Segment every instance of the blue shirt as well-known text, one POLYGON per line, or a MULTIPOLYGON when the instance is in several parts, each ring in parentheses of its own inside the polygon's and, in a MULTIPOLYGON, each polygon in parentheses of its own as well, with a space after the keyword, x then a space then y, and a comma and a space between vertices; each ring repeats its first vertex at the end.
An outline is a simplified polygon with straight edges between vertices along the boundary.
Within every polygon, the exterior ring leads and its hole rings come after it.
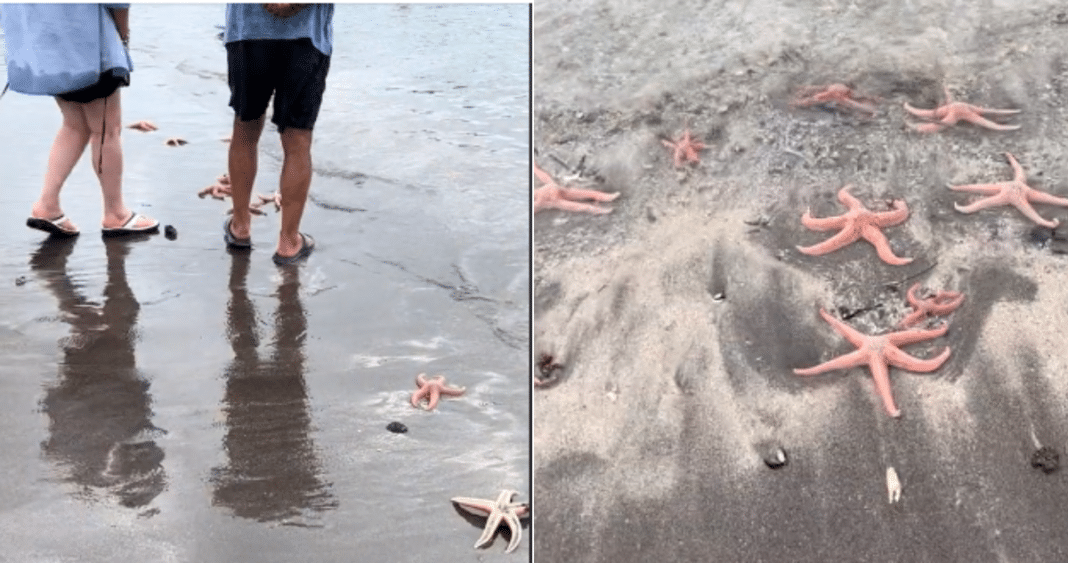
POLYGON ((334 4, 311 4, 289 18, 279 18, 272 15, 259 3, 244 4, 233 3, 227 4, 225 42, 228 43, 245 40, 276 39, 293 39, 310 38, 315 48, 328 57, 332 51, 333 30, 332 21, 334 4))
POLYGON ((111 15, 105 8, 128 8, 130 4, 3 4, 0 8, 0 20, 4 29, 8 75, 11 90, 28 94, 55 95, 80 89, 95 84, 103 71, 112 70, 128 73, 133 67, 127 50, 123 47, 111 15))

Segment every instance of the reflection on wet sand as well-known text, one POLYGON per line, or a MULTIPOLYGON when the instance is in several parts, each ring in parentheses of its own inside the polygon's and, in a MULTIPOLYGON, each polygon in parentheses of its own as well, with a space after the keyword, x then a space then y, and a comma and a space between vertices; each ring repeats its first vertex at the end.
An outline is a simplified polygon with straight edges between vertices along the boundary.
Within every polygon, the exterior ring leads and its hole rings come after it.
POLYGON ((30 266, 56 298, 64 319, 71 327, 71 335, 61 341, 63 357, 59 364, 59 381, 46 389, 42 407, 49 420, 48 438, 42 445, 45 455, 61 468, 62 479, 79 486, 78 496, 92 501, 102 492, 116 498, 122 506, 144 507, 165 489, 167 481, 162 464, 164 453, 154 440, 162 431, 153 425, 149 384, 136 367, 134 347, 139 306, 127 282, 124 264, 130 249, 131 240, 106 240, 107 275, 103 306, 95 305, 80 295, 79 286, 67 273, 66 263, 77 239, 49 239, 45 240, 31 258, 30 266))
POLYGON ((274 316, 275 333, 270 358, 261 361, 257 349, 260 339, 256 311, 245 287, 250 257, 248 252, 234 251, 232 255, 232 266, 229 285, 231 295, 227 310, 227 333, 235 356, 228 368, 224 404, 226 431, 223 444, 229 463, 213 470, 214 504, 227 507, 237 516, 263 521, 284 521, 288 524, 307 525, 300 517, 308 512, 321 512, 337 508, 337 502, 321 475, 322 470, 310 435, 311 423, 304 377, 304 343, 306 336, 306 318, 299 296, 299 272, 294 269, 281 270, 282 280, 277 289, 278 304, 274 316))

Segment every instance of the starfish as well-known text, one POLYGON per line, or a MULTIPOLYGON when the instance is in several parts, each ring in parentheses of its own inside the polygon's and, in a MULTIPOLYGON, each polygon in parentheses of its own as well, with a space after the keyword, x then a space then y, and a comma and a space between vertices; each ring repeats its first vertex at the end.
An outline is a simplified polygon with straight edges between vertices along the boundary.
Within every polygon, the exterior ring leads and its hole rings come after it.
POLYGON ((920 285, 918 281, 907 291, 907 300, 915 310, 910 313, 899 323, 899 327, 911 327, 921 322, 930 315, 947 315, 960 306, 964 299, 964 295, 959 292, 940 290, 934 295, 922 300, 916 297, 916 291, 920 285))
POLYGON ((867 209, 854 197, 847 192, 853 185, 845 185, 838 193, 838 199, 849 208, 848 212, 840 216, 824 218, 813 218, 808 209, 801 218, 803 225, 810 229, 821 231, 841 229, 839 233, 821 243, 806 247, 797 247, 800 252, 811 255, 823 255, 842 248, 862 238, 868 240, 876 249, 878 256, 885 262, 892 265, 902 265, 910 263, 912 259, 895 256, 880 228, 899 224, 907 219, 909 212, 907 206, 903 200, 894 200, 891 211, 881 212, 874 212, 867 209))
POLYGON ((923 119, 935 121, 933 123, 915 124, 909 124, 909 126, 920 132, 938 132, 963 120, 993 130, 1006 131, 1019 129, 1020 125, 1005 125, 999 124, 982 117, 982 114, 1003 115, 1019 114, 1020 110, 1012 109, 997 109, 985 108, 962 102, 953 102, 948 87, 944 87, 946 104, 931 110, 924 110, 915 108, 905 102, 904 107, 908 112, 923 119))
POLYGON ((696 163, 700 162, 697 152, 707 147, 700 141, 691 137, 690 131, 686 129, 682 137, 677 141, 670 141, 662 139, 661 142, 667 147, 673 149, 673 159, 675 167, 680 167, 689 162, 696 163))
POLYGON ((530 512, 530 505, 526 503, 511 502, 513 498, 519 491, 504 489, 495 500, 481 499, 466 497, 455 497, 450 500, 466 512, 479 516, 486 516, 487 520, 482 533, 474 545, 475 549, 490 544, 498 527, 503 523, 507 525, 511 533, 511 538, 505 552, 510 553, 517 548, 521 540, 521 525, 520 520, 529 516, 530 512))
POLYGON ((794 107, 804 107, 816 105, 827 106, 834 108, 841 106, 874 114, 876 109, 870 104, 861 102, 865 100, 875 102, 875 98, 860 96, 851 88, 841 83, 837 83, 824 86, 807 86, 799 90, 791 102, 794 107))
POLYGON ((278 212, 281 208, 281 196, 279 192, 275 192, 269 195, 255 194, 260 201, 257 203, 251 204, 251 208, 258 209, 267 204, 273 204, 278 212))
POLYGON ((939 328, 928 330, 914 329, 873 336, 865 335, 821 309, 820 314, 837 332, 859 349, 810 368, 792 370, 795 374, 804 376, 820 374, 830 371, 868 365, 875 382, 876 390, 881 399, 886 410, 891 417, 900 417, 900 411, 895 405, 889 382, 889 365, 915 372, 930 372, 939 368, 950 355, 949 347, 936 357, 926 360, 917 358, 902 351, 898 346, 916 343, 944 335, 949 327, 944 324, 939 328))
POLYGON ((445 385, 445 377, 441 374, 428 379, 425 377, 425 373, 421 373, 416 378, 416 383, 420 388, 413 393, 410 400, 413 407, 420 407, 430 411, 435 408, 441 395, 454 396, 459 396, 463 394, 466 388, 461 387, 449 387, 445 385), (429 402, 425 408, 420 406, 424 398, 429 402))
POLYGON ((198 193, 198 197, 203 198, 210 195, 212 198, 221 200, 228 196, 232 196, 230 181, 227 174, 223 174, 217 178, 216 183, 203 189, 198 193))
POLYGON ((592 190, 566 188, 559 185, 544 171, 532 163, 534 175, 545 184, 535 190, 533 196, 533 213, 546 209, 554 208, 569 211, 584 212, 598 214, 610 213, 613 209, 573 200, 592 200, 598 202, 609 202, 615 200, 620 193, 608 193, 592 190))
POLYGON ((1026 174, 1011 153, 1005 152, 1007 157, 1014 171, 1014 180, 989 184, 951 185, 947 186, 952 190, 983 194, 987 196, 965 206, 954 204, 956 210, 963 213, 972 213, 979 210, 991 207, 1005 205, 1013 205, 1027 217, 1039 225, 1050 228, 1056 228, 1059 224, 1059 219, 1045 220, 1032 207, 1031 202, 1064 206, 1068 207, 1068 199, 1062 198, 1033 189, 1026 184, 1026 174))
POLYGON ((144 132, 157 131, 158 127, 150 121, 142 120, 129 125, 128 124, 127 128, 135 129, 144 132))

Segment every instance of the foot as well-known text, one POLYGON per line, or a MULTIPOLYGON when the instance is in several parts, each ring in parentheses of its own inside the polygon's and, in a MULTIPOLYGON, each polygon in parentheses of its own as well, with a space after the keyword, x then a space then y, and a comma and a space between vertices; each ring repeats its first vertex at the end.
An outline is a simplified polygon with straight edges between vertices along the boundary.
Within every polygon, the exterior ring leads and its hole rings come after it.
POLYGON ((311 236, 300 232, 298 235, 299 246, 287 253, 283 253, 284 250, 289 250, 287 245, 282 244, 284 239, 280 239, 278 249, 272 258, 276 265, 283 266, 297 263, 311 254, 315 246, 315 241, 311 236))
POLYGON ((106 214, 102 222, 103 229, 116 229, 124 227, 135 229, 145 229, 150 227, 158 222, 150 217, 141 215, 136 222, 130 225, 127 224, 134 212, 127 210, 121 216, 117 216, 110 214, 106 214))
MULTIPOLYGON (((44 205, 42 202, 38 201, 33 206, 31 210, 31 217, 49 220, 53 220, 64 215, 63 211, 57 205, 53 207, 44 205)), ((79 232, 77 227, 68 217, 66 220, 56 223, 59 227, 68 232, 79 232)))

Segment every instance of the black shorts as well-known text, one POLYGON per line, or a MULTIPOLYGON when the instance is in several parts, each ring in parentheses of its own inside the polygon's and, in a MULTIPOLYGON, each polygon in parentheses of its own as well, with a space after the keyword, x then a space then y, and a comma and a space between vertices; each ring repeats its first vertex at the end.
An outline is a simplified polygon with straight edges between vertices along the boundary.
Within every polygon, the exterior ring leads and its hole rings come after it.
POLYGON ((241 121, 253 121, 264 115, 273 93, 274 105, 272 120, 280 132, 289 127, 312 130, 317 117, 325 88, 330 59, 315 48, 309 38, 291 40, 247 40, 227 43, 228 67, 228 81, 231 91, 230 105, 241 121))
POLYGON ((121 86, 128 86, 129 82, 128 77, 117 77, 109 71, 102 74, 96 83, 87 87, 58 95, 57 97, 66 101, 81 103, 87 103, 97 99, 108 97, 113 93, 121 86))

